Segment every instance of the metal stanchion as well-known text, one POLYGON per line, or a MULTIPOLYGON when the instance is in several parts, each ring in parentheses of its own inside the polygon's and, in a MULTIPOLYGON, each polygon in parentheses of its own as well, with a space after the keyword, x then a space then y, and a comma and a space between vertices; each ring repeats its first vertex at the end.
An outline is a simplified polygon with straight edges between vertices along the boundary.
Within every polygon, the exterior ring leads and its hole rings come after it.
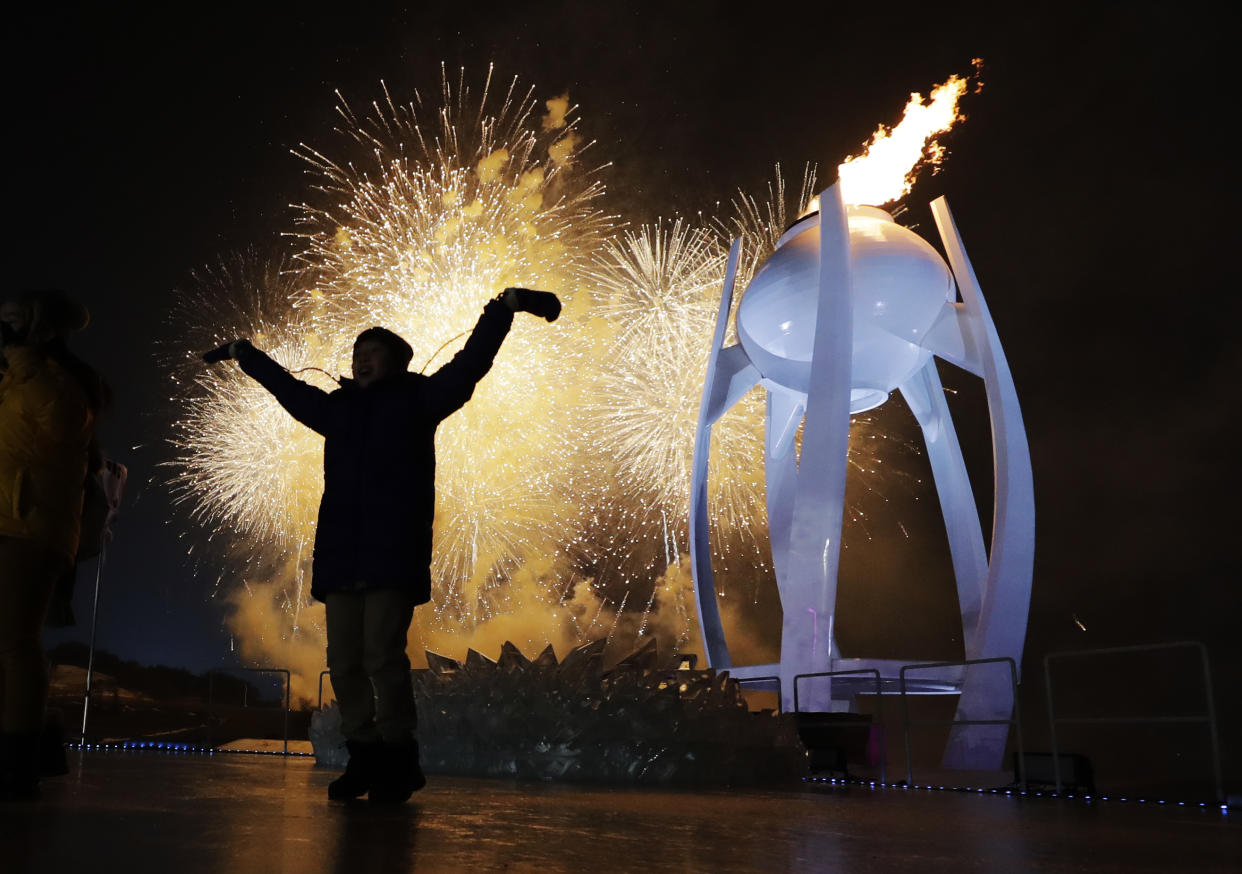
POLYGON ((318 683, 318 698, 317 709, 322 709, 323 705, 323 678, 330 675, 330 670, 326 669, 319 674, 318 683))
POLYGON ((105 456, 98 482, 107 505, 107 511, 100 531, 92 609, 91 629, 87 663, 80 740, 84 746, 87 741, 87 729, 93 686, 93 664, 96 645, 97 625, 103 569, 105 565, 107 546, 112 536, 112 526, 118 512, 128 475, 127 466, 105 456))
POLYGON ((101 545, 97 560, 92 612, 91 630, 86 671, 85 687, 80 738, 82 744, 87 743, 87 728, 93 685, 93 662, 95 650, 99 601, 100 595, 102 572, 105 563, 106 547, 106 542, 101 545))

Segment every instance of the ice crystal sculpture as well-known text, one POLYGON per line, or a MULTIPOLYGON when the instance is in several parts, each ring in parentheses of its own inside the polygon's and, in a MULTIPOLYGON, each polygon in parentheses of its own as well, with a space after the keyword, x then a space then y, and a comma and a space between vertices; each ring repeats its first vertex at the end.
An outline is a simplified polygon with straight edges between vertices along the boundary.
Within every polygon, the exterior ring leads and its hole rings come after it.
MULTIPOLYGON (((433 774, 645 784, 738 784, 778 782, 800 777, 807 772, 807 755, 790 715, 749 711, 738 682, 722 671, 681 669, 680 660, 660 660, 654 639, 610 669, 603 669, 604 640, 577 647, 559 662, 551 646, 530 661, 511 643, 505 643, 496 662, 471 649, 463 663, 427 652, 428 669, 413 671, 423 769, 433 774)), ((318 721, 316 754, 325 765, 340 745, 324 731, 331 720, 326 716, 318 721)))

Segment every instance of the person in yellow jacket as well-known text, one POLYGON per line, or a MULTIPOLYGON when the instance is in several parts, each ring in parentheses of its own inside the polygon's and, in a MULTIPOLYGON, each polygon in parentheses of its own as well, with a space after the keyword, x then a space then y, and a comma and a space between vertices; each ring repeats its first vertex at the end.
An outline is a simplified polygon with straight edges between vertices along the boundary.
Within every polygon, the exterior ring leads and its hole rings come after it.
POLYGON ((106 389, 97 373, 67 349, 65 336, 87 325, 88 312, 61 292, 41 291, 14 295, 0 303, 0 355, 4 356, 0 378, 0 800, 26 799, 38 796, 37 752, 47 694, 47 677, 42 642, 42 629, 54 583, 74 562, 78 546, 85 476, 96 417, 106 401, 106 389))

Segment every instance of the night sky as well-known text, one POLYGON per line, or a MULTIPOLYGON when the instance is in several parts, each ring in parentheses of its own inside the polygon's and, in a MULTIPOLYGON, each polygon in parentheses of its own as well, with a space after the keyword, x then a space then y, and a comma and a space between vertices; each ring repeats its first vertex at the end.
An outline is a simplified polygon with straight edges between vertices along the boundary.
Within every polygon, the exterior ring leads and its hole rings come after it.
MULTIPOLYGON (((807 161, 831 168, 865 142, 878 123, 895 123, 910 91, 925 91, 982 56, 984 89, 963 104, 969 119, 945 140, 951 152, 942 174, 922 180, 906 203, 920 232, 935 236, 926 203, 947 193, 1009 358, 1028 427, 1035 475, 1038 542, 1026 672, 1046 651, 1194 638, 1210 644, 1219 695, 1242 684, 1236 635, 1241 601, 1236 553, 1239 343, 1236 271, 1226 272, 1237 163, 1227 153, 1225 123, 1235 102, 1223 28, 1181 4, 1138 4, 1055 13, 1028 9, 947 20, 926 7, 900 18, 893 4, 812 4, 797 14, 789 4, 739 6, 694 2, 646 4, 461 4, 431 12, 369 12, 367 5, 254 4, 243 12, 208 3, 200 12, 136 15, 106 9, 24 12, 10 23, 6 104, 11 186, 8 284, 71 288, 91 307, 95 321, 77 345, 110 379, 118 397, 101 430, 104 447, 130 467, 132 481, 105 580, 99 644, 125 657, 194 668, 230 663, 221 605, 208 599, 216 573, 196 573, 184 554, 193 526, 171 509, 158 464, 168 459, 168 422, 178 414, 153 341, 176 336, 167 319, 174 293, 194 269, 236 249, 275 245, 305 184, 303 165, 289 153, 297 143, 333 145, 333 89, 360 104, 377 95, 381 78, 395 94, 437 92, 441 62, 481 76, 490 61, 504 80, 516 74, 543 98, 569 91, 598 162, 612 161, 605 207, 636 222, 713 210, 740 188, 759 194, 778 160, 794 181, 807 161)), ((986 424, 963 430, 985 488, 989 474, 986 424)), ((75 609, 89 619, 89 575, 84 573, 75 609)), ((69 637, 85 638, 86 620, 69 637)))

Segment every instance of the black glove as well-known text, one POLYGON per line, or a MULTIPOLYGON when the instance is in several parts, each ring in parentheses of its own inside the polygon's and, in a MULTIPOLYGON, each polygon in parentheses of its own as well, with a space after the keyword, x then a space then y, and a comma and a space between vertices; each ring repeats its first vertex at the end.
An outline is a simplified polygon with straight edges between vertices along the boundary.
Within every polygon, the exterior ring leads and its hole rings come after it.
POLYGON ((244 348, 252 347, 249 341, 243 338, 225 344, 210 351, 202 354, 202 360, 208 363, 213 363, 234 358, 241 354, 244 348))
POLYGON ((504 289, 502 298, 509 307, 515 312, 525 311, 544 318, 549 322, 556 321, 562 308, 560 302, 554 293, 544 291, 515 287, 504 289))

